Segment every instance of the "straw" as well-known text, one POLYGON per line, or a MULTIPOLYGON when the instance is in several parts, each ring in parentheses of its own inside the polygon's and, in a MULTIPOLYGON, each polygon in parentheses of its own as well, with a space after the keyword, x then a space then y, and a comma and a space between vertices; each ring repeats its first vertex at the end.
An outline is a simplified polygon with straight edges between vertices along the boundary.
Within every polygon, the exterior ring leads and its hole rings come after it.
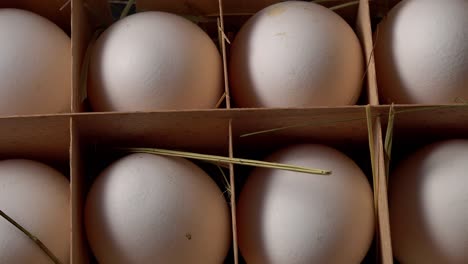
POLYGON ((374 206, 376 213, 378 208, 377 197, 378 192, 377 192, 379 184, 377 173, 375 165, 375 157, 374 159, 375 151, 374 152, 375 147, 374 142, 373 125, 371 109, 370 105, 366 105, 366 116, 367 122, 368 136, 370 155, 373 180, 374 200, 374 206))
MULTIPOLYGON (((378 169, 376 169, 375 148, 374 142, 373 123, 372 119, 374 118, 372 115, 371 110, 372 110, 370 105, 366 105, 366 116, 367 120, 368 136, 370 155, 372 174, 373 180, 374 210, 375 218, 378 219, 378 205, 379 205, 378 201, 379 195, 378 197, 379 192, 378 187, 379 189, 379 180, 378 169)), ((375 226, 376 238, 378 242, 379 240, 379 225, 378 221, 375 226)), ((377 252, 376 257, 378 258, 379 254, 379 241, 375 247, 377 252)))
POLYGON ((226 97, 226 92, 224 92, 218 101, 215 106, 215 108, 219 108, 226 97))
POLYGON ((226 175, 221 167, 222 166, 217 166, 220 172, 223 177, 224 181, 224 184, 226 189, 223 193, 223 194, 227 192, 228 196, 228 200, 230 201, 231 199, 232 191, 231 186, 228 180, 226 175))
POLYGON ((61 264, 60 260, 40 241, 37 237, 33 235, 27 230, 14 220, 1 210, 0 211, 0 216, 1 216, 18 229, 22 232, 31 240, 38 246, 40 247, 43 252, 47 254, 50 259, 56 264, 61 264))
POLYGON ((65 2, 59 9, 59 11, 63 11, 71 2, 71 0, 69 0, 65 2))
POLYGON ((339 5, 334 6, 329 8, 329 9, 333 11, 336 10, 347 7, 359 4, 359 1, 354 1, 352 2, 346 3, 339 5))
POLYGON ((125 18, 128 14, 131 8, 135 2, 135 0, 129 0, 127 3, 120 16, 120 19, 125 18))
POLYGON ((394 104, 392 103, 390 107, 388 119, 387 123, 387 127, 385 137, 384 149, 385 155, 385 167, 387 179, 387 184, 388 182, 388 176, 390 171, 391 151, 392 151, 393 135, 394 121, 395 115, 394 104))
POLYGON ((145 153, 161 155, 166 156, 179 157, 198 160, 216 162, 235 164, 249 166, 267 168, 298 172, 305 173, 321 175, 327 175, 332 174, 330 170, 317 169, 285 164, 279 163, 260 161, 248 159, 235 158, 213 155, 202 154, 190 152, 178 151, 164 149, 152 148, 116 148, 116 150, 120 150, 125 152, 134 153, 145 153))
POLYGON ((104 30, 104 28, 98 28, 94 33, 86 49, 84 58, 82 66, 81 76, 80 81, 81 79, 81 83, 80 87, 81 87, 79 96, 81 100, 81 102, 84 102, 87 97, 87 88, 88 72, 90 64, 91 58, 92 48, 94 44, 100 35, 104 30))
MULTIPOLYGON (((239 136, 242 137, 247 137, 262 134, 280 131, 295 128, 299 128, 315 126, 321 126, 340 123, 344 123, 349 122, 366 120, 368 118, 359 117, 357 118, 350 118, 331 121, 315 122, 287 126, 269 129, 252 132, 246 133, 239 136)), ((373 117, 377 117, 381 115, 376 115, 373 117)))

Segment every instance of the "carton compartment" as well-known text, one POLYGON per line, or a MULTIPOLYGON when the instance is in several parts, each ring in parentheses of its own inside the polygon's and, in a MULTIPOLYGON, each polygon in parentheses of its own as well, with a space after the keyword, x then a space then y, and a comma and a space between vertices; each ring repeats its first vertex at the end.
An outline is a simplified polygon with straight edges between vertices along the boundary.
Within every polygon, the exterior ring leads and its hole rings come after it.
MULTIPOLYGON (((76 10, 72 19, 75 23, 74 31, 76 36, 73 40, 74 50, 74 58, 73 62, 74 68, 74 96, 73 101, 74 105, 73 112, 86 112, 93 111, 87 99, 87 94, 85 81, 87 57, 92 49, 93 44, 100 34, 101 31, 105 30, 117 21, 123 8, 122 4, 108 3, 105 1, 85 1, 75 0, 76 10)), ((149 4, 144 1, 138 1, 128 15, 132 14, 136 11, 140 12, 145 11, 161 11, 173 13, 184 17, 190 20, 196 24, 209 35, 213 42, 217 46, 221 57, 222 52, 216 12, 208 17, 200 19, 201 11, 189 5, 183 5, 179 6, 169 1, 165 5, 153 4, 149 4)), ((224 97, 221 97, 218 108, 229 108, 229 104, 224 97)), ((155 111, 160 111, 156 108, 155 111)))
MULTIPOLYGON (((76 169, 74 189, 76 193, 74 222, 75 243, 72 250, 74 263, 97 263, 92 254, 87 242, 83 223, 83 212, 86 196, 92 183, 104 168, 117 159, 126 155, 113 149, 119 147, 140 147, 159 148, 225 156, 229 156, 229 122, 223 114, 203 115, 203 113, 191 112, 181 113, 168 112, 164 113, 117 114, 95 115, 85 115, 73 117, 76 127, 74 136, 77 140, 74 163, 72 166, 76 169)), ((207 172, 219 186, 221 191, 225 192, 225 181, 217 166, 202 161, 193 161, 207 172)), ((230 263, 233 258, 231 251, 226 259, 226 263, 230 263)), ((227 179, 229 182, 229 170, 223 165, 227 179)), ((225 198, 229 199, 226 191, 225 198)))
MULTIPOLYGON (((466 124, 468 120, 468 114, 466 107, 460 106, 395 106, 396 113, 394 117, 392 150, 390 162, 390 174, 387 176, 390 183, 392 180, 392 172, 398 164, 419 149, 427 145, 444 140, 453 139, 466 139, 468 131, 466 124)), ((384 135, 387 128, 387 116, 382 121, 384 135)), ((388 107, 379 106, 380 109, 388 111, 388 107)), ((395 258, 393 263, 399 263, 395 258)))
MULTIPOLYGON (((369 72, 373 75, 373 58, 370 64, 372 55, 370 51, 372 46, 371 42, 371 38, 366 36, 370 31, 370 24, 368 21, 368 5, 367 1, 360 1, 359 4, 352 5, 335 10, 334 12, 341 16, 354 30, 360 40, 363 52, 364 62, 366 69, 363 78, 363 87, 357 105, 363 105, 368 103, 377 104, 376 93, 376 87, 370 86, 367 81, 369 72)), ((245 22, 257 12, 266 7, 282 1, 275 0, 257 1, 240 1, 222 0, 223 10, 222 16, 224 32, 231 42, 234 40, 236 35, 245 22)), ((341 5, 353 1, 329 1, 318 4, 330 7, 341 5)), ((226 64, 229 65, 230 45, 226 41, 226 64)), ((235 102, 230 102, 236 108, 235 102)), ((231 75, 227 78, 233 78, 231 75)))
MULTIPOLYGON (((308 143, 323 144, 334 148, 342 152, 352 159, 360 167, 367 177, 372 189, 373 183, 373 178, 368 139, 366 117, 362 108, 354 107, 348 107, 348 114, 339 113, 326 109, 311 111, 301 114, 300 112, 286 111, 268 116, 261 116, 260 111, 253 113, 247 112, 241 113, 233 119, 233 140, 235 157, 262 160, 274 151, 281 148, 295 144, 308 143), (248 133, 264 131, 270 129, 282 127, 286 129, 248 136, 248 133), (347 120, 356 119, 352 121, 339 122, 339 120, 347 120)), ((236 202, 247 179, 254 168, 236 165, 234 169, 236 202)), ((375 263, 378 256, 377 241, 379 236, 378 219, 375 217, 376 231, 373 242, 365 258, 362 263, 375 263)), ((246 263, 241 254, 239 249, 239 263, 246 263)), ((326 177, 328 176, 310 175, 312 177, 326 177)))

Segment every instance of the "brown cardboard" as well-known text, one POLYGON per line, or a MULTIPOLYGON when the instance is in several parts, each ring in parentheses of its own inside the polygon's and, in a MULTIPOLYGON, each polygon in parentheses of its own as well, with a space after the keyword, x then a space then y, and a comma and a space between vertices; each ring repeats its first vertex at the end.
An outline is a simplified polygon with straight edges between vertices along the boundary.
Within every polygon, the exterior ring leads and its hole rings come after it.
POLYGON ((25 157, 33 159, 42 160, 47 162, 68 163, 69 137, 69 116, 65 115, 52 116, 8 117, 0 118, 0 158, 4 159, 9 158, 15 158, 25 157))
POLYGON ((72 232, 71 239, 71 263, 88 263, 90 259, 88 245, 86 241, 84 228, 82 220, 83 218, 83 211, 85 194, 84 165, 82 158, 83 152, 77 124, 77 121, 70 119, 70 131, 71 135, 70 142, 70 161, 71 183, 71 195, 72 199, 71 201, 72 207, 71 228, 72 232))
MULTIPOLYGON (((91 257, 83 227, 83 208, 86 192, 91 182, 87 180, 89 168, 89 155, 94 156, 93 147, 132 146, 157 147, 233 156, 245 156, 258 151, 262 153, 286 143, 307 142, 325 143, 352 153, 347 146, 356 147, 364 157, 368 141, 368 134, 365 107, 355 106, 284 109, 230 109, 229 95, 226 109, 183 111, 159 111, 144 113, 81 113, 88 109, 83 101, 81 80, 83 60, 90 41, 97 28, 109 25, 110 17, 106 0, 72 0, 68 8, 71 13, 72 61, 73 82, 72 109, 73 114, 58 115, 0 117, 0 158, 24 157, 42 160, 61 168, 69 164, 71 187, 72 220, 71 263, 90 263, 91 257), (288 126, 295 127, 248 137, 240 137, 247 133, 288 126)), ((386 187, 386 181, 381 126, 385 128, 388 106, 378 106, 377 88, 372 51, 373 47, 371 33, 368 0, 361 0, 359 5, 338 11, 355 29, 361 41, 368 66, 365 78, 366 95, 374 117, 372 134, 375 171, 372 180, 377 181, 376 198, 379 206, 377 215, 378 225, 379 263, 392 263, 392 258, 386 187)), ((279 0, 238 1, 228 0, 221 1, 215 0, 165 1, 137 0, 138 10, 158 10, 191 15, 213 15, 221 20, 221 28, 238 27, 247 16, 232 17, 231 13, 253 13, 279 0)), ((466 133, 467 109, 453 108, 435 111, 428 114, 421 111, 398 115, 398 134, 411 136, 422 127, 435 133, 444 133, 448 128, 453 136, 466 133)), ((237 250, 237 237, 235 208, 236 200, 236 181, 243 177, 243 168, 230 165, 230 181, 233 194, 231 198, 232 210, 233 252, 230 256, 236 264, 240 258, 237 250)), ((25 1, 39 11, 66 29, 70 14, 64 21, 54 5, 47 5, 41 1, 25 1)), ((221 47, 225 67, 230 45, 223 41, 221 47)), ((368 155, 359 161, 370 167, 368 155)), ((0 6, 12 5, 14 1, 3 1, 0 6)), ((397 109, 407 109, 412 107, 399 105, 397 109)), ((337 4, 350 1, 337 1, 332 4, 337 4)))

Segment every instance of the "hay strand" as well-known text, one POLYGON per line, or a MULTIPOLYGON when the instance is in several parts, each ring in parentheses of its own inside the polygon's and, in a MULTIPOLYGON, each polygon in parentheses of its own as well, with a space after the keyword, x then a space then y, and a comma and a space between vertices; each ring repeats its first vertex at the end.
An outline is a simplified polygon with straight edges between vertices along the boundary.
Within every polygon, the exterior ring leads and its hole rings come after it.
POLYGON ((269 162, 253 160, 249 159, 233 158, 221 156, 213 155, 202 154, 190 152, 178 151, 164 149, 152 148, 116 148, 116 149, 124 152, 135 153, 145 153, 161 155, 166 156, 179 157, 198 160, 213 162, 229 163, 234 164, 257 167, 276 169, 305 173, 321 175, 328 175, 332 172, 328 170, 309 168, 286 164, 269 162))
POLYGON ((270 133, 284 130, 296 128, 300 128, 314 126, 320 126, 329 125, 333 124, 350 122, 357 121, 362 121, 366 119, 367 118, 358 117, 360 118, 351 118, 332 121, 315 122, 311 123, 293 125, 263 130, 252 132, 246 133, 239 136, 242 137, 247 137, 266 133, 270 133))
POLYGON ((375 151, 373 127, 373 118, 370 105, 366 105, 366 114, 367 122, 368 136, 370 155, 371 167, 373 179, 374 200, 374 204, 375 212, 377 212, 378 206, 378 202, 377 204, 378 198, 378 189, 379 183, 377 175, 375 160, 375 151))
POLYGON ((131 9, 135 2, 135 0, 129 0, 123 10, 120 16, 120 19, 122 19, 126 17, 130 11, 130 9, 131 9))
MULTIPOLYGON (((223 194, 226 193, 228 194, 228 200, 230 201, 231 199, 232 191, 231 186, 229 182, 225 173, 221 167, 222 166, 217 166, 222 176, 223 176, 225 189, 226 189, 223 193, 223 194)), ((230 204, 230 202, 228 203, 230 204)))
POLYGON ((395 115, 394 104, 392 103, 389 110, 389 114, 387 123, 387 127, 385 137, 384 149, 385 155, 385 168, 387 180, 387 184, 388 182, 388 178, 390 170, 390 166, 391 156, 393 141, 393 135, 394 121, 395 115))
POLYGON ((81 82, 79 91, 79 95, 80 101, 81 103, 85 101, 87 97, 87 88, 88 74, 91 58, 92 49, 95 43, 100 35, 104 30, 104 28, 98 28, 94 33, 86 49, 85 54, 83 61, 80 80, 81 82))
POLYGON ((59 9, 59 11, 63 11, 71 2, 71 0, 67 0, 59 9))
POLYGON ((223 102, 226 97, 226 92, 224 92, 218 101, 215 106, 215 108, 219 108, 223 102))
POLYGON ((56 264, 61 264, 60 260, 40 241, 37 237, 33 235, 27 230, 4 212, 0 209, 0 216, 1 216, 10 223, 18 229, 37 245, 45 254, 47 254, 50 259, 56 264))
POLYGON ((360 4, 359 3, 359 1, 352 1, 354 2, 345 3, 343 4, 330 7, 329 9, 333 11, 348 7, 351 6, 360 4))

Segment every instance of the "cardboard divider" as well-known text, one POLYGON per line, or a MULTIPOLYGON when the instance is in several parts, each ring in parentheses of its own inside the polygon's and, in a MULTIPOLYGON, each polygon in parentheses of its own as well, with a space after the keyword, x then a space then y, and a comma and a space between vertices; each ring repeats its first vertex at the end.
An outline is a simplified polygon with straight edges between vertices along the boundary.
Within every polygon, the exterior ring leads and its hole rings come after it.
POLYGON ((84 227, 82 223, 83 219, 84 191, 85 191, 84 174, 83 149, 76 120, 72 118, 70 120, 70 132, 71 136, 70 141, 70 160, 71 182, 71 203, 72 207, 71 218, 71 228, 72 232, 71 239, 71 263, 75 264, 88 263, 89 261, 89 251, 86 241, 84 227))
POLYGON ((385 156, 382 131, 382 122, 381 117, 377 116, 372 118, 372 133, 374 145, 371 145, 371 155, 373 155, 374 170, 373 174, 375 186, 374 186, 376 193, 375 199, 377 200, 377 210, 376 215, 379 234, 377 242, 378 254, 381 264, 393 264, 393 257, 391 241, 389 217, 386 173, 385 168, 385 156))
POLYGON ((101 0, 71 0, 72 10, 72 66, 72 83, 73 87, 72 100, 72 113, 83 112, 90 108, 86 99, 87 95, 86 87, 84 82, 85 78, 85 57, 92 47, 92 41, 94 41, 98 30, 105 27, 110 24, 112 20, 107 1, 101 0))
MULTIPOLYGON (((385 169, 385 161, 384 139, 382 127, 382 120, 380 116, 376 116, 372 121, 372 135, 374 138, 373 150, 371 150, 373 156, 374 170, 373 174, 377 196, 376 194, 377 204, 377 221, 379 233, 377 246, 380 263, 385 264, 393 264, 393 257, 391 241, 391 233, 389 221, 388 199, 387 190, 387 177, 385 169)), ((371 10, 369 0, 360 1, 359 12, 360 14, 357 19, 358 27, 358 34, 362 42, 366 61, 366 77, 368 97, 368 101, 371 106, 379 106, 379 99, 375 64, 374 51, 375 43, 373 43, 371 10)), ((372 113, 376 112, 375 109, 372 108, 372 113)))
POLYGON ((56 116, 36 116, 10 117, 0 118, 0 159, 17 158, 28 158, 48 163, 57 164, 65 168, 61 171, 68 170, 68 163, 69 157, 68 153, 69 145, 69 115, 58 115, 56 116))
POLYGON ((374 50, 374 44, 372 38, 372 31, 370 15, 369 2, 368 0, 360 0, 359 8, 358 13, 356 30, 362 44, 365 56, 367 92, 368 103, 372 105, 378 105, 379 103, 377 84, 376 77, 375 61, 373 52, 374 50))
POLYGON ((82 74, 81 76, 85 54, 88 46, 87 44, 91 38, 92 32, 91 26, 87 23, 88 19, 84 10, 83 1, 79 0, 72 0, 73 13, 72 16, 72 83, 73 90, 72 95, 72 112, 81 112, 83 109, 84 91, 82 91, 82 74))
MULTIPOLYGON (((231 213, 232 235, 232 242, 233 240, 232 247, 234 264, 238 264, 239 262, 238 240, 237 231, 237 223, 236 206, 237 202, 236 195, 236 182, 234 166, 233 164, 229 164, 229 171, 230 179, 229 177, 230 189, 230 199, 231 213)), ((229 157, 234 157, 233 136, 232 118, 229 121, 229 157)))

